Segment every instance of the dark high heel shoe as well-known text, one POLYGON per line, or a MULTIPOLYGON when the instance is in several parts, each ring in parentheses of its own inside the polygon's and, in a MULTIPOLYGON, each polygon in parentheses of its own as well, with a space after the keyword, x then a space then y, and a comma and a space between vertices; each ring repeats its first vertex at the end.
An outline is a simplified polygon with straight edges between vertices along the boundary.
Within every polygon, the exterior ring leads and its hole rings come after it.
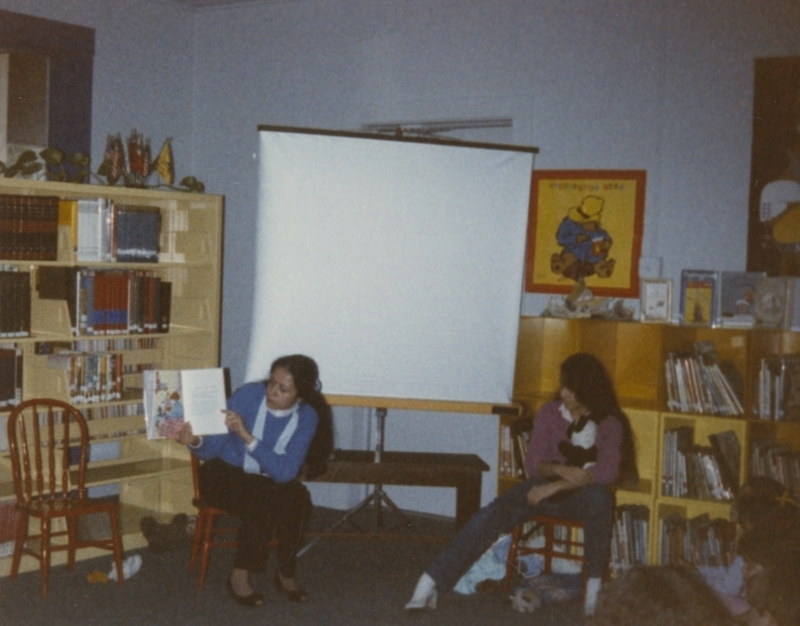
POLYGON ((287 589, 283 584, 278 572, 276 571, 274 578, 274 582, 276 589, 282 593, 288 599, 292 602, 302 603, 308 601, 308 593, 303 589, 299 587, 294 590, 287 589))
POLYGON ((234 590, 230 580, 229 577, 226 582, 226 586, 230 594, 241 606, 252 607, 262 606, 264 602, 263 595, 256 592, 252 592, 245 596, 239 594, 234 590))

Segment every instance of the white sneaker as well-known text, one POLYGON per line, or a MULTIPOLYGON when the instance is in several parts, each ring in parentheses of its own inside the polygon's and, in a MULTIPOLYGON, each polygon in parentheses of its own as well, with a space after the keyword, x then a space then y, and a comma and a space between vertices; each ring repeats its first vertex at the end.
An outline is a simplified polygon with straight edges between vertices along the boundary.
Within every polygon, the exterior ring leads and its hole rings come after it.
POLYGON ((437 592, 435 586, 435 582, 426 572, 420 577, 411 600, 405 606, 405 610, 417 610, 426 608, 435 609, 437 604, 437 592))
POLYGON ((601 587, 602 579, 598 578, 588 578, 586 586, 586 590, 584 606, 584 614, 589 617, 594 615, 597 601, 597 597, 601 587))
MULTIPOLYGON (((127 580, 138 572, 142 565, 142 557, 137 554, 131 556, 124 560, 122 566, 123 580, 127 580)), ((116 566, 113 562, 107 578, 112 581, 117 581, 117 573, 116 566)))

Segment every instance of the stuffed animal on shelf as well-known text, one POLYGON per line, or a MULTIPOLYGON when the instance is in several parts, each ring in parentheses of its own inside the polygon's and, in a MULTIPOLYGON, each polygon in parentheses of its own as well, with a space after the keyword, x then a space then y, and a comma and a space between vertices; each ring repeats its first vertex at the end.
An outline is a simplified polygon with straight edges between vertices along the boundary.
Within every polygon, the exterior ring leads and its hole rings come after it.
POLYGON ((597 432, 597 424, 590 415, 584 415, 576 421, 571 422, 567 430, 567 436, 570 440, 564 440, 559 443, 559 450, 566 458, 566 465, 580 467, 586 470, 597 462, 597 448, 595 444, 597 432))

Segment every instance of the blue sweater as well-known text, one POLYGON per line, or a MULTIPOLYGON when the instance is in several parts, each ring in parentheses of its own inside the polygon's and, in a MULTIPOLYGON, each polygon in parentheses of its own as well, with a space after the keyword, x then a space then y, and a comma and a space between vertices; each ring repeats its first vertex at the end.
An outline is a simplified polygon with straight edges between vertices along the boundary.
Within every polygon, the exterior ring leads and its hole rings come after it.
MULTIPOLYGON (((292 416, 277 417, 268 410, 263 435, 250 454, 258 463, 262 473, 280 483, 288 482, 297 476, 304 462, 306 454, 316 429, 318 421, 316 411, 309 405, 301 401, 298 411, 298 425, 286 447, 284 454, 276 454, 273 449, 277 441, 292 416)), ((230 430, 227 434, 204 436, 199 446, 189 448, 199 459, 206 460, 218 457, 227 463, 236 467, 243 467, 246 448, 244 440, 230 430)), ((238 388, 227 401, 227 408, 239 414, 248 430, 252 433, 258 412, 266 397, 266 388, 262 382, 247 383, 238 388)))

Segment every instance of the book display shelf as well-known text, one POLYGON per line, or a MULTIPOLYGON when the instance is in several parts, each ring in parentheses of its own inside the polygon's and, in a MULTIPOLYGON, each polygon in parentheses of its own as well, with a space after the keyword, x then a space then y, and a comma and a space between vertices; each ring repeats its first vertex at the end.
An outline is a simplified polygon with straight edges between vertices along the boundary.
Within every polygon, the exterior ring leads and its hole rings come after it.
MULTIPOLYGON (((675 538, 669 533, 680 519, 688 522, 686 531, 702 542, 708 532, 719 534, 715 520, 729 518, 731 502, 721 487, 715 496, 711 479, 705 487, 691 484, 693 469, 676 470, 676 449, 687 458, 684 467, 690 466, 690 456, 717 463, 716 468, 738 487, 751 473, 771 474, 792 489, 791 462, 800 469, 800 419, 762 419, 771 412, 759 411, 759 379, 765 362, 776 357, 800 352, 800 332, 761 328, 717 328, 645 323, 527 317, 521 317, 513 399, 524 406, 530 419, 544 402, 554 397, 559 388, 559 364, 570 354, 581 351, 591 353, 603 362, 613 379, 622 406, 630 420, 635 438, 640 479, 636 484, 621 484, 616 491, 618 514, 634 508, 641 520, 643 507, 647 509, 647 537, 642 537, 642 523, 637 523, 637 540, 646 542, 647 563, 663 563, 675 538), (712 345, 744 410, 740 415, 682 412, 670 408, 666 365, 671 354, 694 353, 698 346, 712 345), (784 467, 767 456, 771 453, 784 459, 784 467), (686 487, 684 491, 674 489, 682 480, 686 487), (740 462, 735 462, 737 442, 740 462)), ((503 462, 510 464, 502 442, 518 429, 518 418, 502 417, 500 421, 500 474, 497 493, 501 493, 521 479, 511 471, 503 472, 503 462)), ((795 388, 788 381, 782 389, 787 404, 800 390, 800 379, 795 388)), ((620 527, 616 531, 631 538, 634 531, 620 527)), ((702 562, 701 548, 693 558, 702 562)), ((627 544, 622 552, 638 549, 627 544)), ((800 488, 800 481, 794 479, 794 489, 800 488)))
MULTIPOLYGON (((191 513, 192 481, 188 451, 171 440, 147 440, 142 399, 142 372, 149 369, 189 369, 219 367, 223 197, 213 195, 0 178, 0 197, 11 198, 57 197, 61 208, 57 226, 49 214, 31 218, 34 202, 30 200, 27 214, 7 210, 0 218, 0 273, 23 283, 14 299, 0 297, 0 322, 9 327, 0 336, 0 508, 15 501, 6 434, 7 417, 17 401, 37 397, 53 397, 76 405, 88 420, 92 446, 87 481, 91 495, 118 495, 121 502, 124 548, 133 549, 146 545, 138 523, 147 514, 167 522, 175 513, 191 513), (122 228, 102 227, 111 214, 95 214, 99 233, 85 240, 88 221, 74 220, 83 201, 120 208, 122 228), (124 212, 145 215, 141 231, 124 212), (99 251, 91 248, 93 242, 102 245, 99 251)), ((10 573, 10 559, 0 559, 0 576, 10 573)), ((22 571, 39 566, 33 559, 22 559, 22 571)), ((99 555, 88 549, 78 553, 78 559, 99 555)))

